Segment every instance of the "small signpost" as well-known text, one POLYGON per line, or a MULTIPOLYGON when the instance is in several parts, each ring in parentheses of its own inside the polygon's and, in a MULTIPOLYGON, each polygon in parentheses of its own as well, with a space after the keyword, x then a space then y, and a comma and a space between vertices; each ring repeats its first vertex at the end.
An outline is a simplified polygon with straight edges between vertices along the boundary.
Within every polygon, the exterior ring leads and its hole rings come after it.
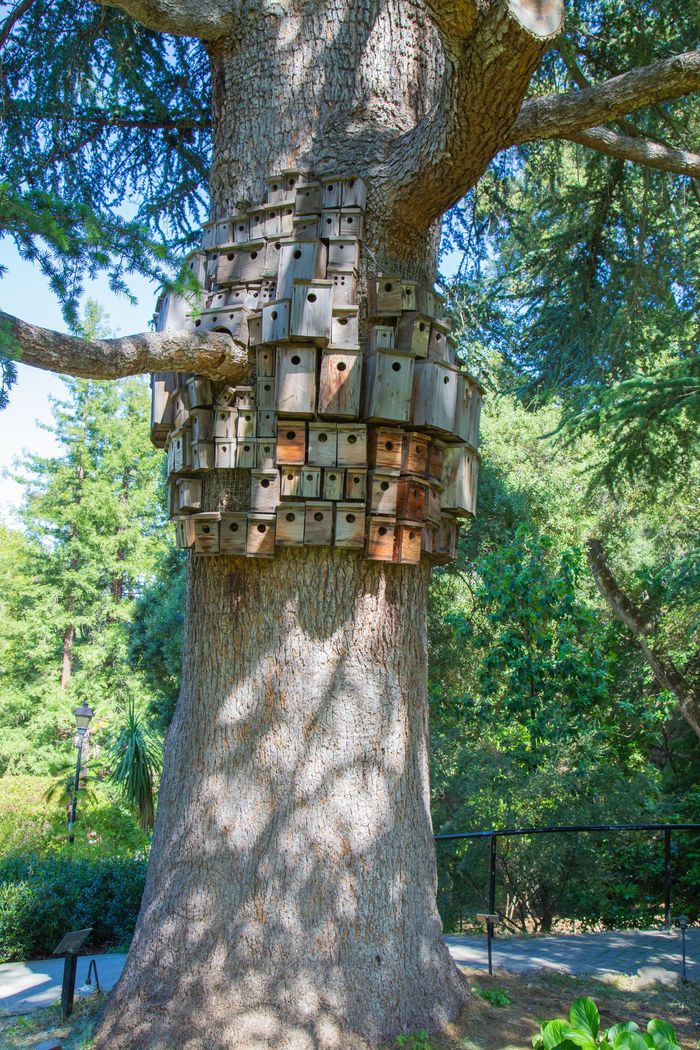
POLYGON ((77 961, 80 950, 92 932, 92 928, 67 933, 52 953, 58 956, 63 955, 65 959, 64 966, 61 1000, 62 1018, 67 1019, 71 1015, 74 1001, 77 961))

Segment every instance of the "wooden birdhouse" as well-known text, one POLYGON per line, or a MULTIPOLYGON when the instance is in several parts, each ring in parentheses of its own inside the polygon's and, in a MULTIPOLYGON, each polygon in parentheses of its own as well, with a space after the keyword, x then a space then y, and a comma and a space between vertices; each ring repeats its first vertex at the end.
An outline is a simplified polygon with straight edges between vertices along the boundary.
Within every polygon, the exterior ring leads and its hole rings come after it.
POLYGON ((278 422, 276 447, 277 451, 277 463, 281 465, 304 465, 306 456, 306 423, 302 421, 290 421, 278 422))
POLYGON ((318 499, 321 495, 321 468, 314 466, 305 465, 301 470, 300 475, 300 495, 306 499, 318 499))
POLYGON ((263 271, 263 275, 264 279, 275 279, 278 274, 281 250, 282 244, 280 240, 272 241, 267 241, 265 252, 265 261, 263 271))
POLYGON ((215 310, 224 310, 231 301, 230 291, 225 290, 223 291, 216 291, 211 293, 206 296, 204 310, 208 312, 215 310))
POLYGON ((269 558, 274 557, 276 518, 275 514, 251 512, 247 516, 246 556, 250 557, 269 558))
POLYGON ((394 550, 396 531, 396 521, 393 517, 375 516, 369 516, 368 523, 368 532, 366 556, 369 560, 392 561, 394 557, 394 550))
POLYGON ((276 174, 267 178, 267 198, 268 204, 273 205, 281 203, 285 198, 285 193, 283 177, 281 174, 276 174))
POLYGON ((180 427, 170 432, 167 443, 168 457, 168 472, 176 474, 189 471, 192 467, 191 432, 188 427, 180 427))
POLYGON ((440 524, 442 513, 440 493, 438 486, 431 482, 428 488, 428 505, 427 509, 426 522, 436 527, 440 524))
POLYGON ((413 311, 404 311, 399 318, 397 326, 395 342, 397 348, 411 353, 418 358, 424 358, 428 356, 431 326, 428 318, 413 311))
POLYGON ((253 469, 255 465, 257 447, 257 443, 255 439, 251 437, 237 442, 234 449, 235 457, 235 465, 236 469, 253 469))
POLYGON ((368 311, 370 317, 379 318, 387 316, 393 317, 399 315, 402 311, 403 306, 402 283, 400 276, 396 275, 380 275, 368 281, 368 311))
POLYGON ((189 406, 186 388, 177 390, 173 395, 173 415, 174 425, 176 429, 185 425, 189 419, 189 406))
POLYGON ((366 183, 360 178, 355 177, 342 180, 342 191, 341 204, 343 208, 348 209, 364 209, 366 204, 366 183))
POLYGON ((467 433, 467 443, 475 450, 479 449, 480 439, 480 422, 484 392, 484 388, 472 377, 469 377, 471 395, 470 400, 467 433))
POLYGON ((195 533, 194 550, 195 554, 206 554, 210 555, 219 553, 219 534, 220 512, 203 512, 193 515, 195 533))
POLYGON ((282 170, 283 182, 283 191, 282 202, 290 203, 294 204, 298 185, 303 180, 299 170, 290 168, 282 170))
POLYGON ((203 224, 202 249, 207 250, 214 248, 216 245, 216 227, 217 225, 215 221, 211 221, 203 224))
POLYGON ((370 429, 368 445, 368 463, 372 469, 386 473, 399 474, 401 470, 404 432, 398 429, 378 427, 370 429))
POLYGON ((320 225, 320 220, 318 217, 306 216, 292 218, 289 224, 289 233, 295 241, 302 242, 314 241, 319 237, 320 225))
POLYGON ((455 417, 458 373, 454 368, 436 361, 417 360, 415 366, 415 376, 411 412, 411 423, 415 426, 448 434, 452 433, 455 417))
MULTIPOLYGON (((262 286, 262 281, 258 281, 247 284, 245 298, 243 304, 248 311, 253 312, 257 314, 262 307, 260 297, 262 286)), ((249 331, 249 342, 252 344, 250 337, 250 314, 248 319, 249 331)))
POLYGON ((270 471, 276 469, 276 441, 266 438, 258 438, 256 442, 256 469, 266 471, 270 471))
POLYGON ((397 517, 418 523, 427 520, 430 487, 426 481, 417 477, 403 476, 399 479, 398 488, 397 517))
POLYGON ((248 216, 244 213, 240 213, 232 217, 232 223, 233 241, 237 244, 246 244, 250 239, 248 216))
POLYGON ((340 214, 339 210, 329 210, 324 208, 321 214, 320 232, 320 236, 325 239, 338 238, 340 235, 340 214))
POLYGON ((282 502, 277 506, 276 517, 276 546, 302 546, 304 541, 305 509, 303 504, 299 503, 282 502))
POLYGON ((248 319, 248 323, 249 345, 256 348, 262 344, 262 310, 257 310, 252 313, 248 319))
POLYGON ((295 203, 295 213, 298 215, 305 215, 320 214, 322 207, 322 188, 321 183, 309 182, 297 184, 295 203))
POLYGON ((331 346, 335 348, 350 349, 359 349, 359 306, 350 306, 346 307, 335 305, 332 312, 331 346))
POLYGON ((430 438, 425 434, 418 432, 407 432, 403 439, 401 473, 424 477, 428 475, 429 450, 430 438))
POLYGON ((215 234, 217 246, 225 246, 233 243, 233 236, 232 223, 231 219, 216 222, 216 232, 215 234))
POLYGON ((448 340, 449 326, 442 322, 434 319, 431 324, 428 351, 428 359, 445 363, 449 363, 450 352, 450 348, 448 340))
POLYGON ((323 473, 322 492, 323 499, 333 501, 342 500, 344 493, 344 471, 336 467, 324 469, 323 473))
POLYGON ((219 531, 219 550, 221 555, 238 556, 245 555, 246 547, 247 516, 245 512, 221 512, 221 517, 219 531))
POLYGON ((245 285, 238 284, 228 289, 225 294, 226 301, 226 305, 232 307, 241 306, 245 306, 247 295, 247 289, 245 285))
POLYGON ((249 243, 258 243, 263 240, 265 236, 266 220, 267 218, 265 209, 261 207, 248 213, 249 221, 249 243))
POLYGON ((395 560, 401 564, 416 564, 420 562, 422 549, 423 527, 420 523, 411 521, 399 521, 396 528, 395 545, 395 560))
POLYGON ((287 299, 280 299, 265 305, 262 310, 262 343, 267 344, 274 344, 282 342, 289 338, 290 318, 291 301, 287 299))
POLYGON ((313 342, 324 347, 330 342, 332 314, 332 282, 324 280, 309 281, 295 280, 292 295, 290 338, 313 342))
POLYGON ((313 465, 327 467, 336 465, 337 451, 337 426, 330 423, 323 423, 311 422, 308 426, 308 447, 307 462, 313 465))
POLYGON ((151 429, 150 434, 152 443, 157 447, 165 448, 167 434, 175 427, 174 414, 175 401, 174 396, 177 384, 176 375, 172 372, 154 373, 151 378, 151 429))
POLYGON ((235 461, 236 445, 235 441, 229 438, 215 439, 214 444, 215 455, 214 464, 215 468, 220 469, 231 469, 236 465, 235 461))
POLYGON ((195 442, 210 442, 214 440, 214 413, 212 409, 196 409, 192 415, 192 440, 195 442))
POLYGON ((433 438, 430 443, 429 449, 428 470, 428 475, 431 480, 437 483, 441 483, 443 475, 445 445, 437 439, 433 438))
POLYGON ((343 238, 355 237, 356 238, 362 238, 364 231, 364 215, 360 209, 350 208, 342 208, 339 215, 339 222, 338 235, 343 238))
POLYGON ((340 209, 342 202, 342 180, 334 178, 322 179, 322 204, 324 209, 340 209))
POLYGON ((204 471, 214 469, 215 465, 215 446, 213 441, 211 442, 192 442, 192 469, 195 471, 204 471))
POLYGON ((367 492, 367 470, 354 467, 346 470, 345 475, 345 498, 348 500, 354 500, 365 501, 367 492))
POLYGON ((256 411, 251 409, 239 409, 237 416, 237 429, 236 436, 238 441, 247 438, 251 438, 256 436, 256 411))
POLYGON ((297 467, 284 466, 280 471, 281 483, 281 495, 284 500, 293 497, 301 497, 301 469, 297 467))
POLYGON ((316 370, 317 352, 314 346, 299 345, 292 347, 277 347, 276 368, 276 412, 282 416, 314 416, 316 400, 316 370))
POLYGON ((255 410, 255 391, 252 386, 240 385, 235 388, 235 402, 238 413, 249 410, 255 410))
POLYGON ((274 377, 275 371, 275 351, 274 347, 264 346, 256 349, 256 372, 259 379, 266 377, 274 377))
POLYGON ((414 312, 417 310, 417 282, 409 280, 402 280, 401 284, 402 290, 402 310, 414 312))
POLYGON ((341 548, 358 549, 364 548, 365 542, 365 509, 353 503, 338 503, 336 508, 335 521, 334 545, 341 548))
MULTIPOLYGON (((243 253, 246 249, 242 246, 236 246, 236 250, 223 251, 218 253, 216 260, 215 280, 218 286, 228 286, 241 281, 241 269, 243 253)), ((209 262, 214 262, 213 256, 209 262)))
POLYGON ((176 544, 179 549, 189 549, 194 545, 195 537, 194 519, 190 516, 183 516, 176 519, 175 523, 176 533, 176 544))
POLYGON ((397 512, 397 506, 399 478, 394 475, 375 472, 370 472, 369 481, 368 508, 372 514, 386 515, 395 517, 397 512))
POLYGON ((260 285, 260 293, 259 298, 260 308, 275 300, 276 296, 276 280, 264 278, 260 285))
POLYGON ((476 503, 479 461, 478 454, 461 445, 452 445, 446 449, 443 476, 444 487, 441 496, 441 504, 444 510, 460 515, 474 516, 476 512, 476 503))
POLYGON ((305 513, 304 546, 331 546, 333 541, 333 503, 319 501, 306 504, 305 513))
POLYGON ((359 266, 359 242, 353 238, 334 237, 329 239, 328 256, 328 268, 337 271, 353 273, 359 266))
POLYGON ((257 421, 256 426, 256 434, 258 438, 274 438, 276 434, 277 420, 276 412, 270 409, 259 409, 256 414, 257 421))
POLYGON ((281 234, 281 209, 279 205, 275 204, 270 204, 265 209, 265 238, 278 238, 281 234))
POLYGON ((334 348, 322 350, 319 385, 318 408, 319 415, 339 419, 355 419, 359 416, 361 389, 362 367, 362 353, 358 350, 337 350, 334 348))
POLYGON ((333 281, 333 306, 354 305, 357 301, 357 283, 355 274, 343 272, 333 271, 329 266, 327 274, 328 279, 333 281))
POLYGON ((190 478, 176 478, 176 506, 178 511, 185 513, 198 511, 201 509, 202 489, 202 484, 201 480, 190 478))
POLYGON ((325 278, 327 253, 325 244, 320 241, 308 242, 283 241, 280 248, 277 284, 277 296, 281 299, 291 299, 295 280, 313 280, 325 278))
POLYGON ((394 350, 379 351, 365 360, 364 403, 364 417, 371 422, 407 422, 410 418, 414 360, 411 355, 394 350))
POLYGON ((275 402, 275 382, 273 377, 264 377, 258 379, 256 384, 257 396, 257 406, 258 410, 274 410, 275 402))
POLYGON ((212 386, 209 379, 199 377, 195 377, 187 382, 187 392, 189 400, 189 407, 191 411, 198 408, 210 408, 213 404, 213 399, 212 386))
POLYGON ((459 524, 457 520, 447 515, 443 515, 439 526, 435 534, 433 544, 433 560, 440 564, 457 558, 458 552, 459 524))
POLYGON ((373 352, 380 350, 394 349, 396 334, 396 330, 393 325, 375 325, 370 326, 369 335, 369 343, 370 351, 373 352))
POLYGON ((192 329, 192 322, 188 315, 190 311, 190 305, 184 297, 175 295, 167 292, 159 301, 155 316, 155 327, 158 332, 192 329))
POLYGON ((337 452, 337 463, 339 467, 365 467, 367 463, 367 427, 363 424, 339 424, 337 430, 338 435, 337 452))
POLYGON ((242 282, 246 283, 261 280, 264 275, 266 250, 264 241, 260 241, 252 244, 239 252, 240 256, 240 271, 238 279, 242 282))
POLYGON ((183 265, 183 271, 197 281, 200 286, 204 287, 207 279, 206 266, 206 254, 202 252, 196 251, 188 254, 185 259, 183 265))
POLYGON ((435 316, 436 303, 435 294, 432 288, 419 284, 416 291, 417 301, 417 308, 418 312, 431 318, 435 316))
POLYGON ((276 470, 268 472, 253 470, 251 474, 251 484, 250 507, 252 511, 270 513, 275 511, 280 500, 280 485, 279 472, 276 470))
POLYGON ((249 332, 248 325, 249 311, 243 306, 227 306, 223 311, 205 312, 194 322, 197 328, 201 327, 206 330, 226 332, 234 341, 247 348, 249 340, 249 332))
POLYGON ((220 390, 215 399, 215 406, 222 408, 230 408, 235 406, 236 397, 235 394, 235 387, 229 384, 225 384, 220 390))

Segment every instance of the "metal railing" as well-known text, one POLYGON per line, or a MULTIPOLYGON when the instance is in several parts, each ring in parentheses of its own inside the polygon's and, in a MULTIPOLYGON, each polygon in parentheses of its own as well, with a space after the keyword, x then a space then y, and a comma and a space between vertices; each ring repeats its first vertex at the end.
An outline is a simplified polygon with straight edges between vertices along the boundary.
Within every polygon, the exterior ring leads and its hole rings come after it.
POLYGON ((513 836, 526 836, 552 834, 610 832, 664 832, 664 929, 671 930, 671 903, 672 869, 671 838, 672 832, 700 832, 700 823, 666 824, 640 824, 618 825, 609 824, 589 825, 571 825, 499 829, 441 834, 435 836, 435 843, 474 839, 488 839, 490 848, 489 867, 488 912, 485 917, 487 930, 488 970, 492 974, 492 944, 494 936, 494 927, 498 917, 496 913, 496 886, 498 853, 497 848, 498 838, 513 836))

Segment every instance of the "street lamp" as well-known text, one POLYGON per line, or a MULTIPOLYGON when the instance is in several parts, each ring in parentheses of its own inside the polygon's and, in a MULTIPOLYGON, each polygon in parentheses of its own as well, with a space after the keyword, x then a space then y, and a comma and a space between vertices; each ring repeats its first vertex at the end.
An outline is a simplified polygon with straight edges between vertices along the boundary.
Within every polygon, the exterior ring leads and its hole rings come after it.
POLYGON ((69 843, 74 843, 74 830, 81 765, 82 748, 84 737, 94 713, 87 704, 81 704, 74 712, 76 721, 77 737, 77 754, 76 769, 70 808, 68 826, 68 839, 69 843))

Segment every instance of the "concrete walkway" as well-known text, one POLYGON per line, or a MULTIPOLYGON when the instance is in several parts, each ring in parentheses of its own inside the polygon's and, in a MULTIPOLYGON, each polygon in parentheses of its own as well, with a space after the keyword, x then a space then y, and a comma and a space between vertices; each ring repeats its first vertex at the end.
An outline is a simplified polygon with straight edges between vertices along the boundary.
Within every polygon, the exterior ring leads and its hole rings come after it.
MULTIPOLYGON (((604 973, 634 974, 647 972, 650 978, 680 972, 681 960, 680 932, 632 932, 501 939, 494 939, 494 967, 516 972, 545 969, 574 974, 588 973, 599 976, 604 973)), ((16 1014, 47 1006, 60 999, 63 959, 54 959, 0 965, 0 1013, 16 1014)), ((452 956, 459 965, 485 969, 487 965, 486 937, 477 938, 454 935, 445 937, 452 956)), ((109 991, 119 978, 126 955, 114 953, 95 956, 102 990, 109 991)), ((700 981, 700 928, 687 930, 688 979, 700 981)), ((79 958, 76 985, 76 992, 84 984, 91 956, 79 958)))

